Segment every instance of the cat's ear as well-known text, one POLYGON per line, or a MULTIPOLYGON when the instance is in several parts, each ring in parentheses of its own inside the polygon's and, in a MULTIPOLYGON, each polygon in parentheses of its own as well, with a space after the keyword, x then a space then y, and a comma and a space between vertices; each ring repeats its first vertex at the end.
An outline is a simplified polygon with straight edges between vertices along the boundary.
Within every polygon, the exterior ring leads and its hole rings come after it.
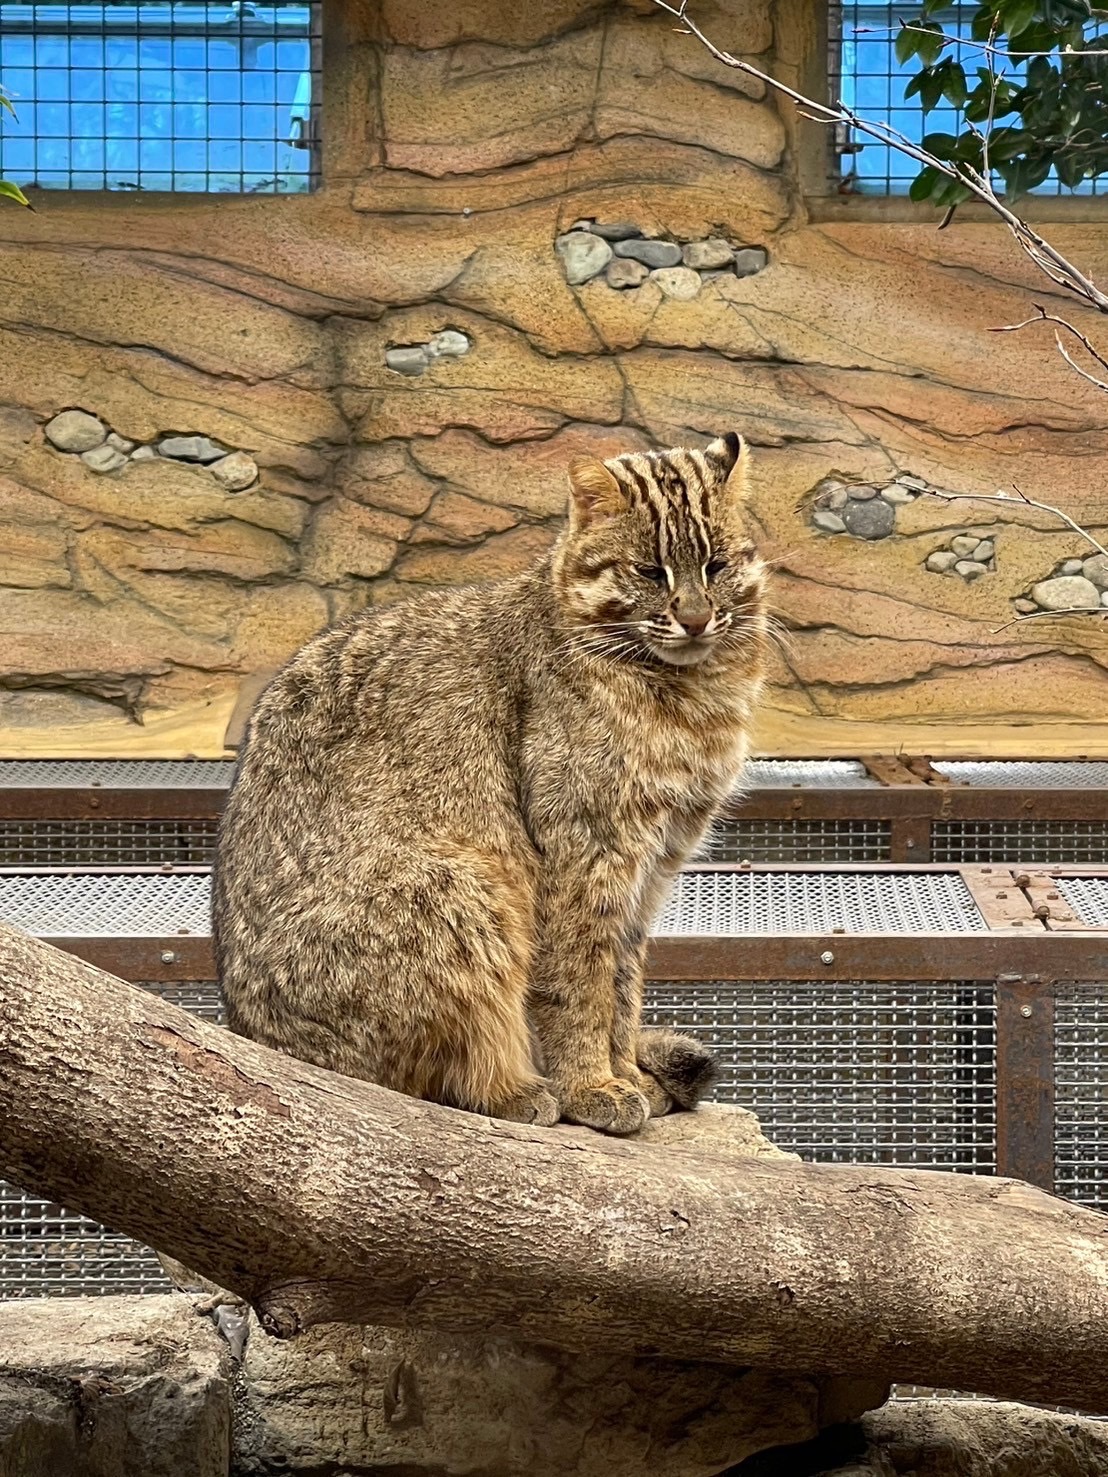
POLYGON ((709 464, 716 471, 718 487, 726 487, 729 498, 739 500, 745 497, 747 491, 748 473, 750 457, 748 442, 736 432, 727 432, 711 442, 705 449, 704 454, 709 464))
POLYGON ((617 479, 601 460, 585 457, 572 459, 568 469, 571 492, 571 515, 576 526, 583 527, 602 519, 616 516, 627 511, 628 501, 617 479))

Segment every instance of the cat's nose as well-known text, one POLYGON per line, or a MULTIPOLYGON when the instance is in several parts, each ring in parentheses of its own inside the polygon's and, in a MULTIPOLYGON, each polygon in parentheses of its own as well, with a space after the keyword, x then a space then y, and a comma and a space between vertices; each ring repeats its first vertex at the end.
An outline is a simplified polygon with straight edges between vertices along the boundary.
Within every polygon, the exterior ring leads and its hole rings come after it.
POLYGON ((689 637, 695 638, 703 634, 711 622, 713 613, 709 608, 701 612, 679 614, 677 618, 679 623, 689 637))

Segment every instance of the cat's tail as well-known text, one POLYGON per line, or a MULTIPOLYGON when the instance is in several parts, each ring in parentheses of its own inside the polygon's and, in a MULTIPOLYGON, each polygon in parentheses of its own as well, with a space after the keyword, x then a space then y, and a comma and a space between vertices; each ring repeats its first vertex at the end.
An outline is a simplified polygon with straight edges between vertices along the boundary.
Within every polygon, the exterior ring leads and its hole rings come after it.
POLYGON ((715 1083, 719 1075, 719 1066, 709 1049, 695 1038, 664 1029, 641 1031, 637 1045, 637 1063, 640 1069, 651 1074, 679 1107, 690 1111, 715 1083))

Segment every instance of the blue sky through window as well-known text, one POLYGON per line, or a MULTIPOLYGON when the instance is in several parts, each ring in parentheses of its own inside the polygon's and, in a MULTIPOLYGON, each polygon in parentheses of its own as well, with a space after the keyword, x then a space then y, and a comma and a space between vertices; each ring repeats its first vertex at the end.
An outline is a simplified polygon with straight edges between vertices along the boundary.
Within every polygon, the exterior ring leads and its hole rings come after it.
POLYGON ((318 6, 309 4, 183 3, 0 4, 0 78, 18 114, 0 121, 0 175, 22 185, 69 189, 158 190, 268 193, 311 189, 316 167, 311 141, 313 95, 318 79, 318 6))

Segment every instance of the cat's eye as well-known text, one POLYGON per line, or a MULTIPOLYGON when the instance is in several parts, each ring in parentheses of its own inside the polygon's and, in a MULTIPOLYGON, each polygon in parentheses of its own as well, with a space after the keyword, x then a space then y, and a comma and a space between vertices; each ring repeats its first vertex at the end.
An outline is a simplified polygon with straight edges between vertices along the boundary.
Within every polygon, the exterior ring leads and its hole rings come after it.
POLYGON ((725 570, 728 566, 728 561, 724 558, 720 556, 716 556, 709 561, 706 566, 706 575, 709 580, 715 578, 725 570))
POLYGON ((666 572, 662 566, 654 565, 635 565, 635 573, 641 577, 653 583, 666 583, 666 572))

